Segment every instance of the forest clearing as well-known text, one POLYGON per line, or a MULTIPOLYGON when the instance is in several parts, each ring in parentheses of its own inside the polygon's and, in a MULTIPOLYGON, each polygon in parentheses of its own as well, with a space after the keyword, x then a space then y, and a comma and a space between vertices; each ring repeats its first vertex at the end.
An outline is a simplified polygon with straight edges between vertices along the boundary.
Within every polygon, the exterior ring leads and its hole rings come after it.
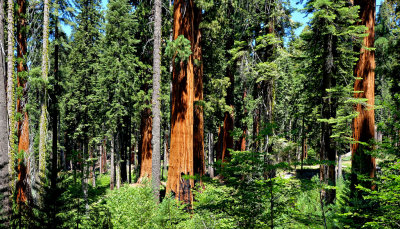
POLYGON ((200 228, 400 228, 400 0, 81 0, 0 0, 0 228, 200 228))

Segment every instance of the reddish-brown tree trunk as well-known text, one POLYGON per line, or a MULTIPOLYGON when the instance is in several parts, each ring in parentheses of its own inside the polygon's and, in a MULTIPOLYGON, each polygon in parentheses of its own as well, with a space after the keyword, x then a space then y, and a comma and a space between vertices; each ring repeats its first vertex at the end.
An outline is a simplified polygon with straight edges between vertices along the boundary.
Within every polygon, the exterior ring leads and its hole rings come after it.
MULTIPOLYGON (((367 152, 373 149, 373 145, 365 146, 357 142, 362 142, 371 143, 370 141, 374 140, 374 90, 375 84, 374 80, 375 76, 375 54, 373 50, 367 50, 361 47, 359 60, 355 68, 354 74, 357 78, 354 85, 354 91, 361 91, 363 92, 353 94, 355 98, 367 98, 367 105, 357 104, 355 108, 359 115, 353 120, 353 137, 356 142, 351 146, 352 154, 352 183, 351 187, 355 192, 355 186, 360 183, 357 178, 357 174, 369 175, 371 178, 375 177, 375 158, 370 155, 367 152)), ((354 4, 360 6, 360 25, 365 25, 367 28, 368 36, 365 37, 363 41, 363 46, 373 48, 374 44, 375 8, 376 4, 374 0, 355 0, 354 4)), ((374 185, 370 183, 365 185, 370 185, 372 189, 374 189, 374 185)))
POLYGON ((151 179, 152 169, 152 147, 151 143, 152 137, 152 115, 151 109, 147 108, 145 108, 142 112, 141 117, 141 121, 140 132, 141 138, 139 144, 140 167, 140 173, 139 182, 143 180, 142 179, 146 177, 150 179, 151 179))
POLYGON ((194 173, 201 176, 205 174, 204 143, 204 131, 203 108, 203 103, 202 105, 203 97, 203 64, 201 40, 202 33, 201 32, 200 25, 202 18, 202 14, 201 9, 195 7, 194 12, 194 33, 195 37, 194 44, 194 49, 193 58, 195 62, 194 65, 194 121, 193 132, 194 136, 193 143, 194 147, 193 151, 194 155, 194 173))
MULTIPOLYGON (((233 137, 231 134, 234 128, 233 113, 225 112, 223 125, 220 129, 218 136, 217 150, 216 154, 217 160, 221 160, 224 162, 230 155, 229 149, 233 149, 233 137)), ((227 75, 230 80, 230 86, 228 87, 226 100, 228 105, 233 109, 234 107, 233 103, 234 91, 234 75, 230 65, 227 68, 227 75)), ((227 50, 229 50, 233 47, 233 43, 229 41, 227 45, 227 50)))
POLYGON ((21 114, 21 119, 17 123, 18 151, 19 152, 23 151, 25 156, 25 166, 21 159, 19 159, 18 171, 17 194, 17 202, 25 202, 27 199, 27 189, 28 189, 26 180, 29 169, 29 162, 27 157, 29 149, 29 120, 28 113, 24 110, 26 102, 26 97, 27 67, 25 60, 27 52, 27 39, 26 35, 27 27, 26 12, 27 4, 26 0, 17 0, 18 7, 17 12, 17 42, 18 40, 17 53, 18 62, 17 69, 17 79, 18 87, 23 89, 22 95, 17 97, 17 112, 21 114))
MULTIPOLYGON (((242 125, 241 129, 242 133, 239 139, 236 143, 235 146, 235 150, 245 151, 246 149, 246 142, 247 130, 247 125, 245 124, 240 124, 242 125)), ((247 96, 247 91, 248 90, 244 89, 243 96, 243 100, 244 102, 247 96)), ((244 116, 247 116, 247 110, 244 106, 244 116)), ((244 103, 243 106, 245 105, 244 103)))
MULTIPOLYGON (((191 189, 195 185, 192 179, 188 180, 184 180, 182 175, 194 175, 194 158, 193 154, 194 140, 193 138, 194 110, 193 106, 194 102, 194 76, 193 55, 190 55, 187 60, 177 63, 173 59, 173 70, 171 108, 171 144, 167 185, 166 189, 167 193, 172 191, 178 199, 191 203, 193 199, 191 189)), ((173 37, 175 41, 181 34, 191 42, 192 54, 194 50, 194 0, 176 0, 174 3, 174 16, 173 37)))

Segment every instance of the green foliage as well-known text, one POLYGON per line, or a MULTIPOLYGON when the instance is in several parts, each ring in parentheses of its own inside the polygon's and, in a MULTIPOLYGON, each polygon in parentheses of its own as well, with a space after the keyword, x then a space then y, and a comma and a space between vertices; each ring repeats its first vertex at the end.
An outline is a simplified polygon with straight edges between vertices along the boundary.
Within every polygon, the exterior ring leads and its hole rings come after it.
POLYGON ((120 189, 113 192, 108 196, 107 201, 107 205, 110 209, 112 217, 112 223, 115 228, 152 228, 152 217, 154 213, 156 206, 154 201, 152 201, 153 197, 151 188, 147 187, 142 187, 134 188, 127 186, 125 186, 120 189))
POLYGON ((187 39, 182 35, 181 34, 178 38, 172 41, 168 41, 167 48, 166 46, 165 52, 167 56, 174 59, 175 64, 177 64, 181 62, 186 62, 190 55, 192 54, 190 41, 187 39))

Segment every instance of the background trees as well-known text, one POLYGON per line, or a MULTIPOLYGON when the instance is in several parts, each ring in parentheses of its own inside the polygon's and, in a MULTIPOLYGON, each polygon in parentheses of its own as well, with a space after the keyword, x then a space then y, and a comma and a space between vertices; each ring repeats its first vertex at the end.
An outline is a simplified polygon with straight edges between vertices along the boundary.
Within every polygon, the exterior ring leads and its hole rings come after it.
POLYGON ((357 1, 352 5, 342 0, 316 0, 304 2, 304 11, 311 19, 302 31, 296 30, 300 25, 292 20, 293 6, 288 2, 276 0, 219 0, 145 1, 111 0, 37 1, 9 0, 2 10, 7 12, 7 42, 3 41, 3 47, 7 46, 7 70, 2 75, 8 79, 0 98, 7 105, 7 113, 2 113, 3 141, 0 165, 8 164, 8 170, 2 170, 1 187, 11 191, 11 196, 3 195, 10 204, 10 216, 4 220, 13 227, 149 227, 225 228, 250 227, 343 227, 347 226, 394 227, 398 222, 396 204, 398 192, 397 171, 399 141, 398 62, 398 1, 383 2, 379 12, 374 33, 374 1, 357 1), (381 170, 375 175, 373 161, 374 156, 381 170), (151 180, 159 204, 155 202, 149 184, 151 180), (373 55, 378 65, 374 71, 373 55), (368 125, 360 121, 367 116, 368 125))

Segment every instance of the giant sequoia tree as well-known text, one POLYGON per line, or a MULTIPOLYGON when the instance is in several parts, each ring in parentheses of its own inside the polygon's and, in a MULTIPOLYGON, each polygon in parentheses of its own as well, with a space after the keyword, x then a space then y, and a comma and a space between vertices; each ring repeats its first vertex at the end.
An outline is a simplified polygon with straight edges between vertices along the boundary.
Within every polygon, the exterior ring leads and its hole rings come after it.
POLYGON ((29 137, 29 119, 27 110, 25 108, 27 101, 27 75, 28 77, 26 60, 27 50, 27 19, 26 17, 28 0, 18 0, 17 3, 18 6, 17 11, 17 105, 17 127, 18 149, 18 154, 23 153, 23 159, 21 154, 18 159, 18 167, 17 198, 18 202, 25 202, 29 196, 27 176, 30 168, 29 161, 29 146, 30 142, 29 137))
MULTIPOLYGON (((375 12, 375 8, 376 2, 372 0, 356 0, 353 4, 360 6, 360 25, 366 25, 368 36, 364 37, 363 42, 363 46, 360 51, 359 61, 358 61, 354 71, 354 76, 357 77, 354 86, 354 97, 357 98, 367 99, 366 103, 360 103, 356 105, 356 111, 360 114, 353 120, 353 137, 355 142, 353 143, 351 148, 352 156, 352 189, 355 193, 355 186, 359 183, 357 175, 366 175, 371 178, 375 178, 375 158, 371 155, 371 151, 373 148, 373 141, 375 137, 375 115, 374 111, 375 99, 375 52, 370 48, 374 47, 375 12), (362 144, 367 143, 368 145, 362 144)), ((373 190, 375 185, 370 185, 373 190)))
POLYGON ((194 66, 195 62, 193 53, 195 46, 195 23, 200 21, 195 19, 200 15, 195 13, 196 9, 195 1, 180 1, 174 1, 174 19, 173 36, 174 40, 185 44, 188 39, 187 45, 190 45, 191 54, 184 57, 178 56, 175 52, 173 62, 173 68, 171 108, 171 148, 169 161, 170 165, 168 172, 167 192, 173 191, 178 199, 191 202, 193 197, 190 189, 194 187, 194 181, 184 179, 183 175, 193 176, 194 174, 194 145, 194 104, 195 94, 194 85, 195 81, 194 70, 194 66), (182 36, 186 39, 181 40, 182 36))

